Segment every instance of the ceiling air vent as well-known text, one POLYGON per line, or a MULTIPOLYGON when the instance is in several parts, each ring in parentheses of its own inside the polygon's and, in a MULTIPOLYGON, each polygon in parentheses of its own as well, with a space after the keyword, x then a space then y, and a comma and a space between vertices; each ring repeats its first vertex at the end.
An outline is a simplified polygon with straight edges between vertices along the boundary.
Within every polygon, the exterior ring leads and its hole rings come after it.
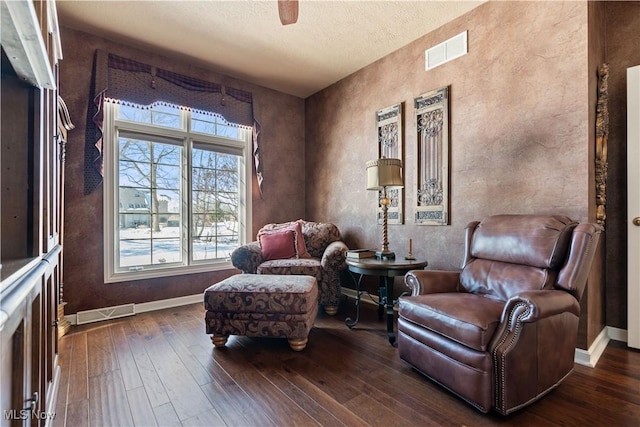
POLYGON ((425 51, 425 70, 429 70, 464 55, 468 52, 467 41, 467 30, 425 51))

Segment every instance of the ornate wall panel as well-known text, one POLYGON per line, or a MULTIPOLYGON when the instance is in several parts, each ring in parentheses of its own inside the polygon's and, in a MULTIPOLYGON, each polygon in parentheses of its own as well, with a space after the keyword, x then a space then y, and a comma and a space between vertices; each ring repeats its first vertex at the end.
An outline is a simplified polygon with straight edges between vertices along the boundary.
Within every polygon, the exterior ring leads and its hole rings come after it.
POLYGON ((445 87, 424 94, 414 99, 417 131, 417 181, 418 185, 416 197, 415 223, 421 225, 449 225, 449 106, 448 97, 449 87, 445 87))
MULTIPOLYGON (((396 158, 402 160, 404 168, 403 151, 403 104, 399 103, 392 106, 376 111, 376 120, 378 140, 378 158, 396 158)), ((404 214, 403 210, 404 200, 404 188, 389 188, 387 191, 387 197, 392 201, 388 208, 388 224, 404 224, 404 214)), ((382 224, 383 220, 382 215, 382 207, 378 206, 377 217, 378 224, 382 224)))

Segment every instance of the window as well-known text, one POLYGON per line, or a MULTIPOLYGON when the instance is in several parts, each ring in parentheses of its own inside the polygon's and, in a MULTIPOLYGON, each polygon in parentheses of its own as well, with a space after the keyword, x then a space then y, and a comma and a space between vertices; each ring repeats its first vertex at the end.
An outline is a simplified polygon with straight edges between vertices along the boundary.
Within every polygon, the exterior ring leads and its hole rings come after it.
POLYGON ((104 110, 105 171, 105 283, 230 268, 229 258, 232 251, 247 240, 247 232, 250 228, 250 190, 251 181, 250 158, 251 130, 228 122, 218 115, 163 103, 156 103, 150 106, 139 106, 107 99, 104 110))

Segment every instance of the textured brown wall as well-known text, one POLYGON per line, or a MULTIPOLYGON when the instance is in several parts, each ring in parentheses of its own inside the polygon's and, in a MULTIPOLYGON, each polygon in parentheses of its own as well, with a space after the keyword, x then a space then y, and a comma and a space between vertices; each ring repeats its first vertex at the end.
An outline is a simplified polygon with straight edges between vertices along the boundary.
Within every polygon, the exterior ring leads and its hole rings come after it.
POLYGON ((374 113, 378 109, 400 102, 405 104, 405 225, 389 225, 390 248, 404 256, 408 239, 412 237, 415 256, 429 260, 431 269, 459 269, 463 252, 463 229, 468 222, 496 213, 560 213, 581 221, 594 220, 592 195, 593 169, 591 164, 593 136, 590 73, 588 58, 588 6, 586 2, 488 2, 307 99, 306 103, 307 185, 307 216, 336 222, 351 247, 377 247, 382 230, 375 222, 376 193, 365 190, 365 161, 377 157, 374 113), (450 152, 451 226, 413 226, 416 180, 416 136, 413 98, 442 86, 450 86, 451 148, 450 152), (427 72, 424 68, 424 50, 468 29, 469 54, 427 72))
POLYGON ((405 225, 390 225, 390 245, 401 254, 406 250, 408 238, 413 238, 415 255, 429 259, 431 268, 458 268, 461 261, 464 227, 470 221, 495 213, 563 213, 577 220, 589 220, 589 124, 587 50, 587 4, 573 2, 489 2, 307 99, 306 103, 307 185, 307 216, 337 222, 351 246, 377 246, 381 232, 375 221, 376 193, 366 191, 365 161, 377 157, 374 114, 377 109, 402 101, 405 105, 405 225), (451 226, 413 226, 416 180, 416 136, 413 97, 444 86, 450 86, 451 148, 450 152, 451 226), (424 50, 465 30, 469 31, 469 54, 425 73, 424 50))
POLYGON ((633 2, 605 2, 606 18, 606 62, 610 65, 609 94, 610 130, 608 147, 609 173, 607 185, 607 208, 606 237, 607 241, 606 270, 606 325, 627 329, 627 174, 626 91, 626 69, 640 64, 640 1, 633 2))
POLYGON ((85 158, 90 159, 94 152, 85 143, 86 125, 94 51, 99 48, 176 72, 205 80, 224 83, 253 93, 255 118, 262 124, 262 141, 265 180, 262 198, 256 189, 253 199, 253 236, 261 225, 267 222, 296 219, 305 216, 305 180, 304 157, 304 101, 298 98, 227 77, 192 65, 188 61, 171 59, 71 29, 62 27, 64 58, 60 67, 60 93, 66 102, 76 128, 70 132, 66 158, 64 269, 64 292, 68 314, 82 310, 105 307, 128 303, 139 303, 196 294, 204 291, 207 286, 238 271, 233 270, 129 282, 103 284, 103 189, 101 184, 91 192, 85 195, 85 181, 90 175, 85 176, 85 158))

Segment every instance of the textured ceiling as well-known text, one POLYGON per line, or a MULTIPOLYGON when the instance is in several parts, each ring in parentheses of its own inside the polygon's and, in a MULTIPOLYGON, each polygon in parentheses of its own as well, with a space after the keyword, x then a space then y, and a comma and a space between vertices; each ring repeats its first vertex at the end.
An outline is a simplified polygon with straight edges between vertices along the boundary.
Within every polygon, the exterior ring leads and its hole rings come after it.
POLYGON ((60 24, 142 48, 152 49, 167 56, 184 58, 195 64, 206 66, 228 75, 300 97, 305 98, 478 6, 483 1, 383 1, 299 0, 299 19, 296 24, 282 26, 278 17, 277 2, 272 0, 218 1, 97 1, 57 0, 60 24))

